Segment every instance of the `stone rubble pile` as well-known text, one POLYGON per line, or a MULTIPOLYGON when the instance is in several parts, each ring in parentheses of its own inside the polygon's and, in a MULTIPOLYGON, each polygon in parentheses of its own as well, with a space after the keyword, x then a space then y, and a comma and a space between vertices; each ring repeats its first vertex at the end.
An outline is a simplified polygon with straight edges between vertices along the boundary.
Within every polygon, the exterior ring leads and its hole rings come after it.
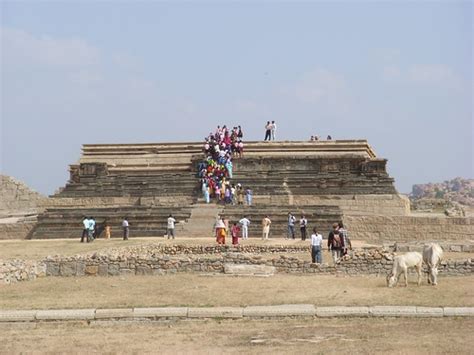
POLYGON ((0 284, 8 284, 15 283, 21 281, 27 281, 36 279, 38 277, 42 277, 46 276, 46 264, 42 262, 32 261, 27 261, 14 259, 12 260, 0 260, 0 284))

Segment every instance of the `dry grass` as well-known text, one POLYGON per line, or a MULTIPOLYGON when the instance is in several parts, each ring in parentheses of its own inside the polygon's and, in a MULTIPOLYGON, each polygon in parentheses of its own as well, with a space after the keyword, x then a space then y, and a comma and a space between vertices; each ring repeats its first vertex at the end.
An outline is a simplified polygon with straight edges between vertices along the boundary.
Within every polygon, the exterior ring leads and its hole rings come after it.
POLYGON ((408 305, 431 306, 474 306, 474 276, 466 277, 441 277, 438 287, 428 286, 425 279, 423 285, 419 287, 415 284, 415 276, 411 275, 409 288, 399 287, 392 289, 386 287, 384 278, 370 276, 346 277, 303 275, 286 275, 280 274, 266 278, 223 276, 203 276, 195 274, 177 274, 162 276, 93 277, 69 278, 52 277, 39 279, 35 281, 0 286, 0 309, 83 308, 143 307, 160 306, 236 306, 299 303, 306 303, 320 305, 408 305))
POLYGON ((198 321, 158 322, 139 323, 133 322, 102 322, 89 324, 85 323, 47 323, 28 325, 0 325, 0 352, 5 353, 33 352, 74 353, 106 352, 115 353, 206 354, 249 354, 344 353, 367 354, 381 353, 392 354, 467 354, 472 353, 471 341, 469 329, 474 329, 474 319, 448 318, 450 319, 307 319, 198 321))

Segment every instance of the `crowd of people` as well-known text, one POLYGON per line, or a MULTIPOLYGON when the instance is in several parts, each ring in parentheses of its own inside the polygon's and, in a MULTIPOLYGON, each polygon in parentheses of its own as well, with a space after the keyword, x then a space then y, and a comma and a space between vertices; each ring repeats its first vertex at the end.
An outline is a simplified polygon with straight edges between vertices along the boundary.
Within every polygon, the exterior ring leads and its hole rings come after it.
POLYGON ((242 158, 244 153, 243 132, 241 126, 236 126, 230 129, 225 125, 216 127, 215 132, 211 132, 205 139, 203 150, 205 158, 198 166, 198 175, 200 179, 203 196, 206 203, 210 203, 211 198, 215 198, 218 203, 244 205, 244 196, 247 205, 251 205, 253 192, 249 187, 245 188, 239 183, 236 184, 232 182, 233 176, 233 158, 242 158))

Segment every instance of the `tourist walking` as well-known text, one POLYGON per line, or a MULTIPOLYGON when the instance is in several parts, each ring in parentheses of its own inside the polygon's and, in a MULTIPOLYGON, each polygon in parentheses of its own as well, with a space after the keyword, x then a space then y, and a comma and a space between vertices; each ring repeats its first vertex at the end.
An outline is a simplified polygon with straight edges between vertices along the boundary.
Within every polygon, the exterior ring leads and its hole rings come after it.
POLYGON ((244 191, 240 183, 238 183, 237 186, 237 201, 238 205, 243 205, 244 201, 244 191))
POLYGON ((333 224, 333 230, 329 233, 328 240, 328 248, 331 252, 334 263, 335 264, 338 262, 341 256, 341 252, 344 246, 343 241, 339 233, 338 227, 339 229, 338 223, 334 223, 336 224, 333 224))
POLYGON ((237 245, 239 244, 238 240, 239 238, 240 229, 237 225, 237 223, 233 223, 233 225, 231 229, 232 245, 237 245))
POLYGON ((167 238, 170 239, 170 238, 175 239, 175 225, 176 221, 172 214, 169 214, 169 216, 167 220, 167 238))
POLYGON ((275 135, 277 126, 276 125, 275 121, 272 121, 271 126, 271 140, 274 141, 275 141, 275 135))
POLYGON ((338 225, 338 230, 340 235, 342 239, 343 248, 342 249, 342 253, 341 251, 342 256, 346 255, 348 253, 348 249, 352 250, 352 245, 347 231, 344 227, 342 222, 339 222, 338 225))
POLYGON ((95 217, 89 217, 89 221, 88 234, 87 242, 91 242, 94 241, 94 237, 96 222, 94 218, 95 217))
POLYGON ((299 220, 301 236, 301 240, 304 241, 306 240, 306 234, 307 236, 306 230, 308 222, 304 215, 302 215, 300 221, 299 220))
POLYGON ((83 217, 83 222, 82 220, 83 225, 83 229, 81 238, 81 242, 82 244, 85 240, 88 241, 88 237, 89 223, 88 217, 83 217))
POLYGON ((246 190, 245 194, 246 196, 246 202, 248 206, 251 206, 252 204, 253 195, 253 191, 248 187, 246 190))
POLYGON ((123 234, 123 240, 128 240, 129 238, 129 224, 128 219, 129 218, 125 217, 122 222, 123 234))
POLYGON ((249 219, 248 219, 246 215, 241 219, 240 219, 239 223, 242 227, 242 238, 243 240, 247 240, 248 238, 248 228, 251 223, 249 219))
POLYGON ((317 263, 321 264, 322 262, 322 245, 323 239, 321 234, 319 234, 316 227, 313 228, 313 233, 311 236, 311 247, 312 263, 317 263))
POLYGON ((262 240, 268 240, 270 229, 271 221, 268 216, 267 214, 263 219, 262 222, 262 240))
POLYGON ((287 238, 285 239, 295 239, 295 233, 294 228, 296 220, 296 218, 292 214, 290 211, 288 214, 288 227, 287 238))
POLYGON ((267 124, 265 126, 265 136, 264 141, 270 141, 271 139, 271 134, 272 126, 269 120, 268 122, 267 120, 267 124))
POLYGON ((107 220, 105 220, 104 223, 105 239, 110 239, 111 237, 111 227, 107 220))
POLYGON ((216 221, 215 226, 216 238, 216 242, 221 245, 223 245, 225 244, 226 228, 224 221, 223 216, 220 216, 216 221))

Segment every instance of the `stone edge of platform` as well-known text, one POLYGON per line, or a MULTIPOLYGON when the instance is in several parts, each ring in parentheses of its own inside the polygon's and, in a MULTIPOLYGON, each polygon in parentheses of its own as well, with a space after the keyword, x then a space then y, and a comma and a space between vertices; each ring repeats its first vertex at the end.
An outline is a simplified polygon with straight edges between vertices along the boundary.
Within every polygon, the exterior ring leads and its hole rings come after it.
POLYGON ((62 309, 40 310, 0 310, 0 323, 17 322, 69 321, 137 320, 144 319, 154 320, 175 318, 180 319, 196 319, 200 318, 215 319, 230 319, 245 318, 249 319, 281 317, 315 317, 319 318, 344 317, 419 317, 474 317, 474 307, 435 307, 413 306, 332 306, 319 307, 309 304, 290 304, 286 305, 257 306, 235 307, 161 307, 106 309, 62 309))

